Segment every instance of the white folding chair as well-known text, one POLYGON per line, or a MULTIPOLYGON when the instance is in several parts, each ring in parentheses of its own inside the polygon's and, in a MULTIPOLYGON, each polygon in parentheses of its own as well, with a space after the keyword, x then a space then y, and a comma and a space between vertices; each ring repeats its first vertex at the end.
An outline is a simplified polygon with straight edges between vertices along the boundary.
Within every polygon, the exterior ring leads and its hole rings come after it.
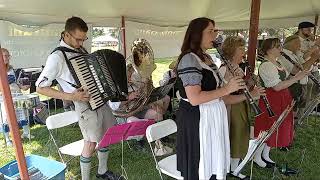
POLYGON ((49 142, 52 141, 56 147, 58 151, 58 153, 63 163, 67 163, 75 157, 80 156, 84 145, 84 140, 82 139, 63 146, 64 147, 59 147, 53 135, 52 130, 64 127, 70 125, 79 121, 79 117, 77 113, 74 111, 67 111, 69 112, 65 112, 49 116, 46 121, 46 125, 49 132, 50 136, 49 142), (71 158, 67 161, 63 160, 62 154, 67 155, 73 156, 73 158, 71 158))
POLYGON ((176 154, 167 157, 162 159, 158 162, 157 160, 153 149, 151 143, 162 138, 170 135, 174 133, 176 133, 177 129, 176 123, 172 120, 171 119, 167 119, 167 120, 162 121, 149 126, 146 131, 146 136, 151 149, 154 160, 156 164, 156 168, 158 169, 160 177, 163 180, 162 173, 176 179, 183 179, 180 172, 177 169, 177 163, 176 154))

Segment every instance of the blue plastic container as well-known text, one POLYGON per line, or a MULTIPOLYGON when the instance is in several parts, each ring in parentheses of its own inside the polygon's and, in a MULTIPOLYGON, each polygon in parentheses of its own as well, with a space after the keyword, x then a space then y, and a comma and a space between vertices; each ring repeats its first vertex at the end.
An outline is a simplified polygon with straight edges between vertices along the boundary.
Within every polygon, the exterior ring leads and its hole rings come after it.
MULTIPOLYGON (((33 168, 37 168, 45 177, 48 177, 45 179, 54 180, 64 180, 65 178, 65 173, 66 165, 60 162, 36 155, 30 155, 26 157, 27 166, 28 170, 29 170, 33 168)), ((7 180, 12 180, 17 179, 17 176, 19 176, 19 173, 17 161, 16 160, 11 162, 0 168, 0 173, 2 173, 7 180)))

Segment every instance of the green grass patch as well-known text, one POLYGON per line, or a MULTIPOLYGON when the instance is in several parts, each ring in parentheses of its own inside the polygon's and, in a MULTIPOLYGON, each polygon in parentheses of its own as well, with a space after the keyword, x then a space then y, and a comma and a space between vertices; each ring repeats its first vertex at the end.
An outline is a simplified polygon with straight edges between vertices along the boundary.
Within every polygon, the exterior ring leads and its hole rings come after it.
MULTIPOLYGON (((283 178, 293 180, 310 179, 316 179, 319 177, 320 169, 320 165, 319 161, 320 157, 320 133, 318 129, 320 128, 319 118, 311 117, 305 125, 297 129, 294 144, 292 148, 289 152, 283 152, 276 149, 271 150, 271 158, 280 164, 288 163, 291 168, 298 169, 300 173, 298 175, 290 177, 284 177, 277 171, 273 171, 273 169, 263 169, 253 164, 253 178, 265 180, 274 178, 279 179, 283 178)), ((154 162, 148 144, 144 146, 147 152, 143 152, 132 149, 131 150, 126 142, 124 144, 124 166, 129 177, 129 179, 142 180, 159 179, 158 171, 156 171, 154 162)), ((49 137, 48 131, 45 126, 36 125, 31 128, 31 133, 36 137, 32 141, 26 140, 23 141, 24 150, 26 154, 35 154, 39 155, 60 161, 58 154, 53 144, 47 144, 49 137)), ((62 128, 55 132, 55 136, 59 139, 59 144, 62 145, 82 138, 79 128, 72 125, 68 127, 62 128)), ((121 174, 121 144, 111 145, 108 168, 111 170, 121 174)), ((0 138, 0 166, 4 165, 15 158, 14 153, 13 147, 5 148, 3 143, 4 141, 2 135, 0 138)), ((80 179, 80 173, 79 158, 77 157, 68 164, 67 179, 80 179)), ((91 172, 93 179, 97 170, 97 159, 94 155, 92 163, 92 170, 91 172)), ((250 162, 242 173, 249 175, 250 173, 250 162)), ((134 139, 128 143, 132 146, 134 139)), ((174 142, 168 145, 174 147, 174 142)), ((175 139, 175 134, 174 137, 170 139, 175 139)))
POLYGON ((176 60, 176 57, 171 57, 173 58, 164 58, 156 59, 155 62, 157 67, 155 71, 152 74, 153 84, 156 88, 157 87, 159 86, 159 82, 162 78, 163 80, 163 74, 170 69, 169 68, 170 63, 176 60))
MULTIPOLYGON (((292 149, 288 152, 283 152, 276 149, 271 150, 271 158, 275 161, 280 164, 288 163, 291 168, 298 169, 300 173, 298 175, 290 177, 285 177, 280 174, 279 171, 274 171, 271 169, 262 169, 253 164, 253 179, 264 180, 274 179, 305 180, 319 179, 320 169, 320 126, 319 117, 312 117, 305 121, 303 126, 298 127, 295 133, 295 140, 292 149)), ((125 141, 124 146, 124 166, 130 180, 151 180, 160 179, 153 160, 148 143, 144 146, 147 152, 143 152, 132 149, 131 150, 125 141)), ((53 144, 47 144, 49 137, 48 131, 45 126, 36 125, 31 128, 31 133, 36 137, 32 141, 26 140, 23 141, 24 150, 26 154, 35 154, 39 155, 60 161, 57 151, 53 144)), ((55 132, 55 136, 60 140, 58 144, 62 145, 81 139, 82 137, 79 127, 70 125, 72 126, 62 128, 55 132)), ((121 175, 121 144, 111 145, 108 165, 109 169, 121 175)), ((4 136, 0 135, 0 167, 15 159, 14 149, 11 147, 5 149, 3 137, 4 136)), ((158 86, 158 82, 162 77, 162 73, 168 70, 169 63, 176 58, 167 58, 156 60, 157 68, 153 75, 155 86, 158 86)), ((80 179, 80 173, 79 158, 77 157, 68 164, 67 179, 80 179)), ((97 157, 94 155, 92 162, 92 169, 91 174, 93 180, 97 171, 97 157)), ((248 164, 242 173, 248 175, 250 174, 250 164, 248 164)), ((174 142, 168 145, 175 148, 174 142)), ((134 141, 130 141, 129 144, 132 145, 134 141)), ((175 140, 175 135, 170 138, 175 140)), ((165 179, 170 179, 172 178, 165 177, 165 179)))

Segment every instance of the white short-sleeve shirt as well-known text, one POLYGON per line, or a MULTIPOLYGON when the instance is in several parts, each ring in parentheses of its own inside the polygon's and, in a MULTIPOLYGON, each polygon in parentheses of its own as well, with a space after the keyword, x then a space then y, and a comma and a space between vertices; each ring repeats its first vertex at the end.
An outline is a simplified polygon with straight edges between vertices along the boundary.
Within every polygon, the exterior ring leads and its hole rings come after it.
MULTIPOLYGON (((312 47, 316 44, 314 43, 316 42, 308 40, 301 37, 299 37, 300 39, 301 44, 301 48, 299 49, 301 49, 300 54, 301 52, 302 56, 312 47)), ((318 71, 318 67, 317 66, 313 66, 313 70, 311 71, 315 72, 318 71)))
POLYGON ((308 40, 301 37, 299 37, 300 39, 301 44, 301 48, 300 48, 303 53, 304 53, 313 46, 314 46, 315 42, 313 41, 308 40))
MULTIPOLYGON (((41 87, 47 87, 51 86, 52 82, 52 81, 56 79, 62 88, 64 92, 71 93, 76 89, 69 84, 69 83, 76 84, 75 80, 70 72, 64 57, 63 53, 60 51, 56 51, 54 52, 48 56, 45 67, 44 68, 37 81, 36 82, 36 86, 41 87)), ((66 52, 66 54, 68 58, 69 59, 78 55, 80 54, 76 53, 66 52)), ((67 48, 75 50, 75 49, 66 44, 63 40, 60 42, 60 46, 67 47, 67 48)))
MULTIPOLYGON (((280 78, 280 75, 279 75, 277 66, 275 65, 271 62, 267 61, 267 62, 262 63, 259 68, 259 74, 264 83, 265 87, 267 88, 276 86, 276 85, 282 81, 280 78)), ((286 73, 286 77, 287 77, 289 73, 287 71, 286 73)))
MULTIPOLYGON (((299 56, 298 56, 291 51, 286 49, 283 49, 283 53, 284 53, 288 56, 294 61, 300 64, 302 64, 306 61, 304 59, 299 56)), ((294 67, 294 65, 288 60, 283 56, 280 56, 278 60, 283 67, 287 69, 286 70, 289 72, 292 72, 292 70, 294 67)), ((308 80, 308 79, 307 75, 306 77, 300 80, 299 83, 301 84, 305 84, 303 85, 307 84, 308 80)))

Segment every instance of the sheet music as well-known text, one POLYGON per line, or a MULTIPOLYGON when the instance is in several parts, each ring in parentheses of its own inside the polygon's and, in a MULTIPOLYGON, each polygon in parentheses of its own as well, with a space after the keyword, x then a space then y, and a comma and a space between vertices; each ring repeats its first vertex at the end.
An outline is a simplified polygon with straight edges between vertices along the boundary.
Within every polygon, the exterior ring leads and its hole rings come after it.
POLYGON ((154 89, 153 90, 151 94, 147 103, 145 104, 148 104, 154 102, 163 98, 168 94, 170 90, 174 87, 176 78, 171 78, 173 79, 170 79, 168 84, 163 86, 158 87, 154 89))
POLYGON ((156 122, 153 120, 145 119, 141 119, 141 121, 130 122, 131 127, 129 129, 126 134, 126 140, 136 139, 137 138, 144 137, 146 132, 146 128, 150 125, 154 124, 156 122))
POLYGON ((254 140, 252 144, 248 149, 248 151, 245 157, 242 161, 234 171, 233 174, 235 175, 239 175, 239 174, 244 167, 253 157, 257 151, 263 144, 264 142, 268 140, 271 136, 278 128, 290 112, 292 109, 295 103, 295 101, 292 101, 292 102, 281 114, 277 120, 273 124, 270 128, 269 130, 260 132, 260 133, 257 139, 254 140))
POLYGON ((101 141, 99 142, 98 147, 99 148, 107 147, 112 144, 116 144, 122 141, 127 140, 133 139, 133 137, 140 136, 144 136, 146 130, 148 126, 155 123, 155 121, 153 120, 142 120, 144 121, 139 121, 121 124, 110 127, 105 133, 101 141))

